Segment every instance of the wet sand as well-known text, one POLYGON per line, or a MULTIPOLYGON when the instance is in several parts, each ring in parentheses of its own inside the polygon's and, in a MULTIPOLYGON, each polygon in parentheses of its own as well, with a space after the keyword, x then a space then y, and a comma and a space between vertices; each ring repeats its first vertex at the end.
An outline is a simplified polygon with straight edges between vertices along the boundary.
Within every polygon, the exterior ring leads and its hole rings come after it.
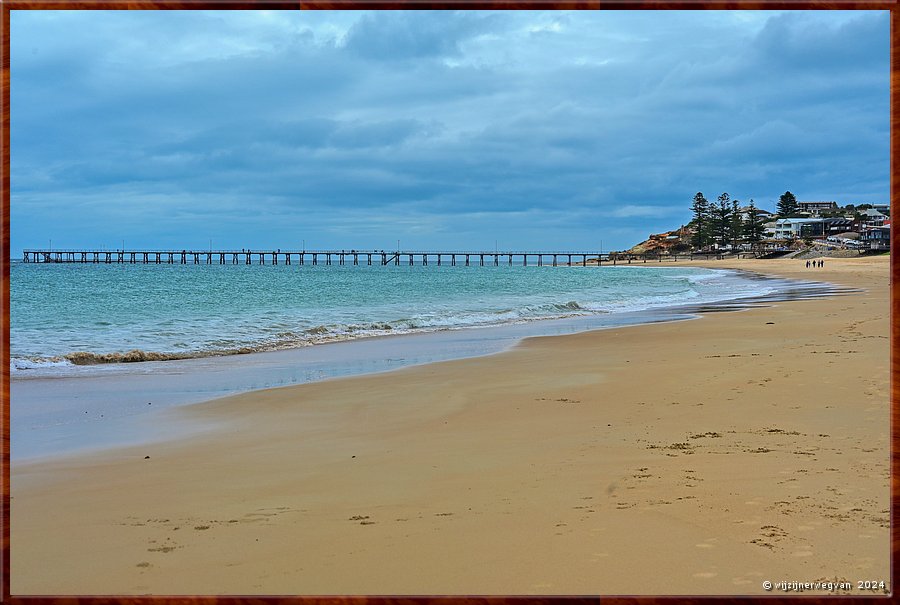
POLYGON ((177 416, 222 424, 217 430, 192 439, 12 466, 11 593, 20 594, 767 594, 762 582, 844 580, 856 587, 857 580, 889 581, 889 261, 884 258, 827 260, 824 269, 806 270, 802 261, 749 261, 697 263, 833 282, 866 292, 703 316, 698 320, 530 339, 498 355, 418 366, 388 373, 255 392, 172 410, 177 416))

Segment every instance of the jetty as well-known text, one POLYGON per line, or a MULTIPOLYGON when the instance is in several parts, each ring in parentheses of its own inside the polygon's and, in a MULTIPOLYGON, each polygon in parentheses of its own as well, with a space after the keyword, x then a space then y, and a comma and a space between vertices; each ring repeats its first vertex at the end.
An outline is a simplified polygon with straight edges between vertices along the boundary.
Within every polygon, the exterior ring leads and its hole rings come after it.
POLYGON ((320 265, 357 266, 361 265, 484 266, 580 266, 642 262, 657 262, 700 259, 721 258, 722 254, 710 253, 661 254, 633 254, 625 252, 567 251, 496 251, 348 250, 195 250, 191 249, 171 250, 146 250, 42 249, 24 249, 23 263, 111 264, 202 265, 320 265))

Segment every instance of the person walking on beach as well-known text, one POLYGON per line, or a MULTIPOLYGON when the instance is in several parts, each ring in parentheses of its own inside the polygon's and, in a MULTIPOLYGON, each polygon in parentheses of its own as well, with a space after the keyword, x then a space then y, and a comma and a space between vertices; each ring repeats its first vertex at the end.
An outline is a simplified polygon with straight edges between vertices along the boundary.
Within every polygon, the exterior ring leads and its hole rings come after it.
POLYGON ((824 267, 824 259, 820 259, 819 262, 819 267, 822 268, 824 267))
POLYGON ((810 264, 811 264, 809 260, 807 260, 806 263, 806 268, 810 268, 810 264))

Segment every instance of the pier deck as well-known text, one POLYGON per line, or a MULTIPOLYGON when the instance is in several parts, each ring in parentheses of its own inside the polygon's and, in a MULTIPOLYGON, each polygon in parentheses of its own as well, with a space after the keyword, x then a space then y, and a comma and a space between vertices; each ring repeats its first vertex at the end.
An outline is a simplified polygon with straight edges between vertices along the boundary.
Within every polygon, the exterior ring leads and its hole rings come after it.
POLYGON ((352 265, 380 265, 491 266, 512 265, 530 266, 566 266, 610 263, 652 262, 718 258, 721 255, 700 253, 673 255, 602 253, 586 251, 479 251, 325 250, 193 250, 187 249, 175 250, 24 249, 22 262, 31 263, 119 264, 243 265, 352 265))

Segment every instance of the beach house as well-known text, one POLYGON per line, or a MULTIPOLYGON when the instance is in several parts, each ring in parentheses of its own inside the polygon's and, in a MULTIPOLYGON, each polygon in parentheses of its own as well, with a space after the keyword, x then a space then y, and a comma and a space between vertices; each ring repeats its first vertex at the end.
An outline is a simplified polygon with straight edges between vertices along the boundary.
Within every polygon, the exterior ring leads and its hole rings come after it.
POLYGON ((834 201, 798 201, 798 210, 801 212, 806 212, 818 217, 820 212, 827 211, 838 210, 838 203, 834 201))
POLYGON ((871 250, 890 250, 890 226, 866 227, 860 234, 860 240, 871 250))
POLYGON ((773 235, 774 239, 785 239, 785 240, 809 237, 819 237, 824 234, 825 226, 825 219, 819 218, 784 218, 776 221, 773 235))
POLYGON ((873 227, 882 226, 887 216, 880 211, 874 208, 870 208, 858 212, 862 216, 863 224, 868 227, 873 227))
POLYGON ((824 226, 825 235, 833 235, 853 231, 853 219, 842 217, 836 217, 834 218, 828 218, 824 219, 824 226))

